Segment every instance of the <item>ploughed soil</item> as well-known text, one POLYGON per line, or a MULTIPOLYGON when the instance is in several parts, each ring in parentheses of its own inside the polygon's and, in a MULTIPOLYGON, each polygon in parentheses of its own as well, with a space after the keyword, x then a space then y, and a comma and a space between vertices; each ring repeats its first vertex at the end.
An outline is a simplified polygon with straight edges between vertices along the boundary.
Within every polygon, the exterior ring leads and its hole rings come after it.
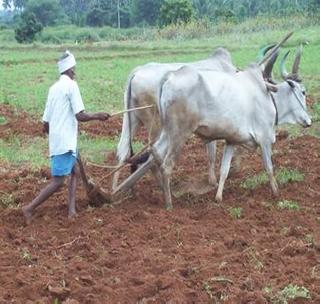
MULTIPOLYGON (((172 189, 174 194, 172 211, 166 211, 162 193, 150 172, 136 184, 132 192, 125 194, 112 205, 96 208, 89 205, 82 183, 78 185, 77 204, 78 216, 70 221, 67 217, 67 185, 36 210, 31 224, 26 226, 20 207, 29 203, 48 182, 50 175, 49 167, 33 173, 28 167, 16 167, 2 162, 0 169, 0 303, 221 303, 287 303, 320 303, 320 141, 316 138, 306 135, 293 139, 280 135, 274 147, 273 163, 276 170, 282 168, 295 169, 304 174, 304 181, 280 184, 280 196, 276 198, 272 196, 269 184, 262 184, 252 190, 243 188, 242 184, 247 177, 261 173, 263 169, 260 151, 243 153, 240 171, 232 169, 225 186, 223 203, 217 204, 214 199, 216 188, 207 186, 207 157, 204 144, 195 137, 186 144, 173 174, 172 189), (299 210, 279 209, 278 201, 299 203, 299 210), (290 299, 286 290, 291 290, 292 299, 290 299)), ((5 139, 14 134, 25 136, 43 136, 41 125, 35 118, 1 104, 0 115, 5 116, 8 122, 0 127, 0 138, 5 139)), ((92 136, 111 136, 119 134, 121 129, 121 119, 112 118, 106 127, 101 128, 101 123, 91 123, 80 127, 92 136)), ((102 178, 109 173, 109 169, 87 165, 88 174, 105 189, 111 189, 111 180, 102 178)), ((105 164, 115 164, 114 156, 109 154, 105 164)), ((218 157, 220 161, 222 147, 220 143, 218 157)), ((123 176, 129 175, 124 169, 123 176)))

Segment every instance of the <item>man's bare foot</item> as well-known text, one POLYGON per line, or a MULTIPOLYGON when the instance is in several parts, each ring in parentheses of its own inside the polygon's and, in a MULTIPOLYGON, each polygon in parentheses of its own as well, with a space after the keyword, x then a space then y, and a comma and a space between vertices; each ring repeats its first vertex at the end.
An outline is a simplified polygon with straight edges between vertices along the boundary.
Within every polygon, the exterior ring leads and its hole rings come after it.
POLYGON ((25 207, 22 207, 22 212, 25 218, 27 226, 28 225, 31 223, 32 219, 32 213, 30 210, 29 211, 27 206, 23 206, 25 207))

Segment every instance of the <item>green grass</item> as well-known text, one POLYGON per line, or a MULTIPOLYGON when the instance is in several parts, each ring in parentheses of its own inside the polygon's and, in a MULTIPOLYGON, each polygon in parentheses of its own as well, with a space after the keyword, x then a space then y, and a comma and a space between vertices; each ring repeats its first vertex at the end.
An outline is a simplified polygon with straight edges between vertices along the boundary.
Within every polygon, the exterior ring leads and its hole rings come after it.
POLYGON ((233 207, 229 209, 229 213, 231 216, 232 217, 235 219, 240 219, 242 216, 243 208, 239 207, 233 207))
MULTIPOLYGON (((139 41, 103 41, 87 44, 75 44, 71 42, 61 45, 46 45, 39 43, 29 45, 7 44, 0 47, 0 80, 1 84, 0 93, 0 103, 7 103, 39 115, 42 113, 50 85, 57 79, 58 75, 56 65, 56 60, 64 49, 69 48, 75 55, 78 63, 77 68, 77 78, 87 109, 95 111, 102 110, 114 111, 123 108, 123 92, 128 75, 134 67, 149 62, 189 62, 204 59, 218 46, 225 46, 231 51, 233 60, 238 67, 242 68, 256 59, 260 47, 280 40, 289 30, 275 30, 267 28, 260 32, 249 31, 245 29, 241 29, 241 25, 233 25, 234 29, 230 32, 215 35, 205 39, 182 39, 178 42, 169 40, 139 41)), ((300 42, 308 40, 309 44, 305 49, 301 64, 301 73, 304 77, 304 81, 309 93, 317 98, 319 97, 318 89, 320 64, 319 51, 320 39, 318 34, 319 27, 312 26, 305 28, 296 28, 295 33, 288 43, 293 50, 300 42)), ((292 54, 288 59, 288 71, 294 57, 292 54)))
POLYGON ((7 123, 7 121, 5 117, 1 115, 0 116, 0 125, 3 125, 7 123))
POLYGON ((300 210, 300 207, 298 202, 289 200, 285 200, 277 202, 277 204, 276 204, 278 209, 283 210, 293 210, 297 211, 300 210))
POLYGON ((48 158, 46 155, 46 150, 47 144, 45 139, 39 137, 22 139, 16 136, 12 136, 9 140, 4 141, 3 139, 0 139, 0 161, 5 162, 12 163, 21 166, 31 166, 31 169, 36 171, 42 167, 48 166, 48 158))
POLYGON ((299 299, 311 299, 311 296, 309 290, 305 287, 292 284, 289 284, 277 292, 274 292, 272 288, 268 287, 264 288, 264 290, 265 294, 269 297, 270 301, 270 303, 275 304, 285 304, 292 303, 292 300, 299 299))
MULTIPOLYGON (((293 182, 300 182, 304 180, 304 175, 296 169, 281 168, 277 170, 276 171, 275 177, 277 181, 280 185, 281 185, 293 182)), ((269 179, 266 172, 264 171, 259 174, 249 177, 242 182, 240 186, 245 189, 254 189, 259 186, 268 182, 269 182, 269 179)))
MULTIPOLYGON (((35 137, 25 137, 13 136, 7 140, 0 139, 0 161, 15 164, 22 166, 30 166, 32 171, 36 171, 43 167, 49 167, 48 142, 47 138, 35 137)), ((79 145, 78 148, 83 158, 89 161, 100 165, 105 163, 106 159, 107 153, 115 150, 118 143, 118 138, 106 138, 108 137, 91 138, 87 135, 81 135, 78 141, 79 145)), ((142 148, 142 144, 138 142, 134 142, 133 147, 136 151, 142 148)))

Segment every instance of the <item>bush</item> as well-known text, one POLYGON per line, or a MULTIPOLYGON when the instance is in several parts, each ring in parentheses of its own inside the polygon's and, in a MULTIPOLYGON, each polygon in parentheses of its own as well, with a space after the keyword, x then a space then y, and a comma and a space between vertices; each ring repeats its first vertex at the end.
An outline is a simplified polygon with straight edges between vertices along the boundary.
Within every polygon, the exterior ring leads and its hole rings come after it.
POLYGON ((192 4, 189 0, 165 0, 161 7, 160 12, 160 23, 161 25, 165 25, 181 23, 186 23, 190 21, 193 13, 192 4))
POLYGON ((79 33, 78 33, 75 38, 75 41, 80 42, 96 42, 100 41, 100 38, 98 34, 94 32, 90 31, 83 31, 79 33))
POLYGON ((15 37, 18 43, 30 43, 34 41, 35 39, 36 34, 41 32, 43 28, 36 18, 35 14, 28 12, 24 12, 26 13, 22 13, 20 22, 19 23, 15 30, 15 37))

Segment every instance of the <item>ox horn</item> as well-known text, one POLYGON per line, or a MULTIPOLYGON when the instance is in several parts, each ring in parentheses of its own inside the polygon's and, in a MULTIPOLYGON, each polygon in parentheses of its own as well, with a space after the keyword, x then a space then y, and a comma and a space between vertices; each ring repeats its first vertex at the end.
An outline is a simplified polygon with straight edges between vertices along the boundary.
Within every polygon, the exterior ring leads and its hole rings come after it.
POLYGON ((260 60, 261 61, 268 51, 275 47, 277 45, 275 44, 271 44, 269 45, 268 45, 264 47, 262 47, 259 51, 258 56, 258 60, 260 60))
POLYGON ((285 55, 282 58, 280 64, 280 70, 282 78, 285 80, 287 79, 289 75, 287 71, 286 70, 285 66, 285 62, 289 53, 290 53, 290 49, 289 51, 287 51, 285 55))
POLYGON ((277 45, 273 47, 272 51, 267 52, 267 53, 259 63, 259 65, 261 65, 263 64, 272 57, 275 52, 277 52, 280 47, 292 36, 293 32, 291 32, 287 34, 277 45))
POLYGON ((271 82, 275 82, 272 79, 272 71, 274 64, 278 57, 279 53, 279 48, 268 61, 265 65, 265 67, 263 71, 264 78, 271 82))
POLYGON ((292 71, 292 75, 294 75, 298 77, 298 73, 300 62, 300 61, 302 54, 303 48, 302 43, 299 48, 297 50, 295 59, 293 64, 292 71))

